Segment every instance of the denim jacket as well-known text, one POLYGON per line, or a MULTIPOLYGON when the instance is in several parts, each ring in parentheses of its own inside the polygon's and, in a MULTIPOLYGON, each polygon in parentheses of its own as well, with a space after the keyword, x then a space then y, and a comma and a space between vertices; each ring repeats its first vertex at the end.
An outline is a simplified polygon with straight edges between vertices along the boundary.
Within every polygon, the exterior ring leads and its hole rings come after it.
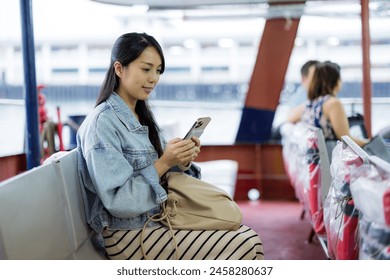
MULTIPOLYGON (((99 247, 104 247, 103 241, 100 234, 104 228, 115 230, 120 229, 141 229, 150 215, 160 212, 160 203, 167 199, 167 193, 160 184, 158 174, 153 163, 158 159, 158 155, 148 137, 148 127, 142 126, 127 105, 118 94, 113 93, 106 101, 96 107, 86 118, 77 133, 78 169, 80 183, 81 183, 87 222, 97 234, 99 247)), ((156 226, 155 222, 150 222, 147 226, 156 226)), ((167 145, 161 137, 162 146, 167 145)))

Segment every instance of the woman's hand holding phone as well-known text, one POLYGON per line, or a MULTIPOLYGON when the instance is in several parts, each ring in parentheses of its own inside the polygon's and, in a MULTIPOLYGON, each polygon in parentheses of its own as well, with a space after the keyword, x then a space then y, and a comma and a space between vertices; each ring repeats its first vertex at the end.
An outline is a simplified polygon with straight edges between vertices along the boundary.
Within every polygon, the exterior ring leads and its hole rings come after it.
POLYGON ((199 137, 203 132, 205 128, 208 124, 212 118, 206 117, 197 119, 196 121, 183 139, 177 138, 170 140, 167 144, 163 154, 155 163, 155 166, 158 172, 159 176, 161 176, 170 168, 175 165, 186 167, 197 157, 200 151, 200 146, 201 146, 199 137))

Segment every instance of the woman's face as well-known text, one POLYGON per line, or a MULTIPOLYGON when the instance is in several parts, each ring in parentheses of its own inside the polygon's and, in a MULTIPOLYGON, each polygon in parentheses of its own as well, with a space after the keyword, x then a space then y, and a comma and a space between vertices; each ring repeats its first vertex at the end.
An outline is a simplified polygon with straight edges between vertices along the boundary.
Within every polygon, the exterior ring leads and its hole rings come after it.
POLYGON ((121 96, 132 109, 134 110, 137 100, 147 100, 160 78, 162 63, 160 56, 154 47, 147 47, 138 58, 125 67, 116 61, 114 65, 116 73, 120 79, 120 82, 117 93, 121 96))

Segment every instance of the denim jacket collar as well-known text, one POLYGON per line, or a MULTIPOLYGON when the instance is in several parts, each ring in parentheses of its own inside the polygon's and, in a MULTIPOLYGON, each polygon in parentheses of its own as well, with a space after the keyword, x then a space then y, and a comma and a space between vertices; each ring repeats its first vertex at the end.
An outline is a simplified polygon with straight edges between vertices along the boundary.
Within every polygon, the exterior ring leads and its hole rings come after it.
POLYGON ((117 116, 126 127, 129 131, 136 129, 142 126, 132 111, 128 106, 124 100, 115 92, 113 92, 107 100, 107 102, 111 107, 117 116))

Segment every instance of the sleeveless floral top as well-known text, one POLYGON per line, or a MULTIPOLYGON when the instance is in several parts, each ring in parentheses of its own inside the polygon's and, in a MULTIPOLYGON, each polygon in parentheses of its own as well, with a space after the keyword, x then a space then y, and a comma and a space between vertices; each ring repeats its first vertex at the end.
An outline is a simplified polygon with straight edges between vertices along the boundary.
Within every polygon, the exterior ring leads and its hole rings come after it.
POLYGON ((322 129, 324 136, 325 140, 338 140, 334 132, 330 122, 323 114, 323 106, 324 102, 328 100, 332 95, 324 95, 326 96, 321 96, 311 101, 307 102, 305 110, 301 118, 301 121, 322 129))

